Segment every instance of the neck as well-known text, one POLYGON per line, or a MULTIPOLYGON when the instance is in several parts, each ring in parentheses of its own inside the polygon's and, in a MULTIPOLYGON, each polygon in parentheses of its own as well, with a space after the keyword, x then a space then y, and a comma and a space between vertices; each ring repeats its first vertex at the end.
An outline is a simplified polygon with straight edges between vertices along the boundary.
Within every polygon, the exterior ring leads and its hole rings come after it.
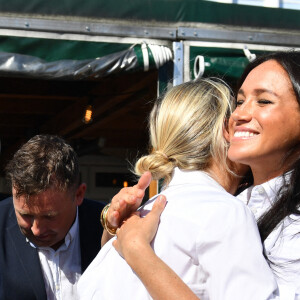
POLYGON ((230 170, 231 168, 236 175, 232 174, 223 167, 220 166, 220 163, 216 162, 213 160, 211 163, 210 167, 206 170, 226 191, 231 194, 234 195, 236 191, 241 180, 241 176, 243 176, 248 168, 248 167, 240 165, 240 166, 236 165, 232 165, 232 163, 229 164, 230 170))
POLYGON ((65 239, 62 240, 55 244, 51 246, 52 249, 56 251, 57 250, 58 250, 61 245, 65 242, 65 239))
POLYGON ((254 181, 253 184, 254 185, 259 185, 283 174, 285 171, 284 169, 272 170, 267 170, 259 168, 253 168, 251 167, 252 172, 254 181))
POLYGON ((292 168, 292 162, 289 161, 285 161, 285 163, 281 163, 279 162, 278 164, 274 163, 270 163, 269 165, 263 164, 250 165, 252 172, 254 181, 253 185, 259 185, 270 180, 283 174, 292 168))
POLYGON ((273 155, 271 159, 262 158, 258 160, 256 159, 254 163, 249 164, 251 168, 253 176, 254 181, 254 185, 258 185, 268 181, 283 174, 288 171, 292 169, 295 162, 299 159, 300 153, 300 145, 290 153, 284 157, 282 155, 277 157, 273 155))

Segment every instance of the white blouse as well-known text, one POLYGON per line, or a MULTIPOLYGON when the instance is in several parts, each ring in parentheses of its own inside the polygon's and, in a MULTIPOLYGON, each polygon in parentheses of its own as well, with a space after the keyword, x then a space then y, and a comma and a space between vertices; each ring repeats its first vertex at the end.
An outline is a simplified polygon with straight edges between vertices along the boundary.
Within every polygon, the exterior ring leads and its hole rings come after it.
MULTIPOLYGON (((270 234, 264 242, 265 251, 270 262, 270 265, 276 277, 280 292, 280 299, 285 299, 289 300, 300 299, 300 220, 300 216, 292 215, 285 218, 270 234)), ((263 184, 248 188, 238 196, 252 211, 257 219, 265 212, 270 209, 272 203, 274 203, 277 193, 282 185, 282 175, 263 184)))
MULTIPOLYGON (((176 272, 198 297, 204 300, 208 299, 231 300, 248 300, 273 299, 273 292, 278 288, 275 279, 262 254, 262 247, 255 220, 250 210, 240 201, 226 192, 220 185, 204 172, 189 171, 185 172, 175 169, 175 174, 168 188, 162 192, 167 196, 168 203, 161 216, 160 224, 155 238, 152 243, 155 253, 176 272)), ((79 280, 78 289, 80 299, 122 300, 129 299, 142 300, 151 298, 141 281, 114 248, 111 239, 101 250, 97 256, 79 280)), ((142 215, 146 215, 150 210, 155 199, 150 199, 141 209, 142 215)))

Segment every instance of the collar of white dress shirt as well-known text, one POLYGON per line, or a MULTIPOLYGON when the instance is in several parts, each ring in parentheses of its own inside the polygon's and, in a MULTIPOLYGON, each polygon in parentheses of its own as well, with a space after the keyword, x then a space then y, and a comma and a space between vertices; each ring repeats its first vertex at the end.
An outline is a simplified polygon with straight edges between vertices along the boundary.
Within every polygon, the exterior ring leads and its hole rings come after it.
MULTIPOLYGON (((254 214, 257 219, 267 210, 272 206, 280 189, 283 185, 284 179, 282 175, 279 176, 274 178, 260 185, 250 187, 240 193, 237 197, 247 205, 248 205, 254 214)), ((290 172, 285 175, 285 180, 289 180, 291 174, 290 172)))
POLYGON ((209 184, 214 186, 225 191, 225 189, 215 180, 206 172, 202 171, 188 170, 182 170, 177 167, 174 170, 173 176, 171 181, 169 185, 170 187, 173 186, 183 185, 192 184, 200 182, 209 182, 209 184))

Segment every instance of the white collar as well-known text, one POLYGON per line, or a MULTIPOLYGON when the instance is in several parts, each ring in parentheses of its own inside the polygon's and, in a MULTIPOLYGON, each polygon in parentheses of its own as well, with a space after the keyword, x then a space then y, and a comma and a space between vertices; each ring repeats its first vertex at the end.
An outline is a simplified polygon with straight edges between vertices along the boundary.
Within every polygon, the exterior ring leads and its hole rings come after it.
POLYGON ((192 184, 203 183, 207 182, 207 184, 212 185, 219 189, 225 190, 217 181, 210 176, 207 172, 198 170, 182 170, 177 167, 175 169, 174 167, 173 175, 171 181, 167 187, 171 187, 174 186, 192 184))
POLYGON ((238 195, 237 194, 237 198, 244 202, 252 211, 257 219, 273 205, 277 198, 277 196, 285 180, 289 180, 291 173, 291 171, 285 175, 281 175, 259 185, 249 187, 238 195))

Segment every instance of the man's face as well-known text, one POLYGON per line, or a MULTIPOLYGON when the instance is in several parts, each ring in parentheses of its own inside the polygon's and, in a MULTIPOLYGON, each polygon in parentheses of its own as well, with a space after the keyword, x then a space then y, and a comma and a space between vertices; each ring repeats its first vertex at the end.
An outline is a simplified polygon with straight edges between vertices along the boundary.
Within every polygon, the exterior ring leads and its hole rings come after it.
POLYGON ((75 220, 77 208, 82 202, 86 188, 85 184, 81 184, 76 190, 59 191, 57 188, 53 187, 36 195, 31 196, 21 195, 20 197, 16 197, 16 191, 13 187, 13 201, 18 224, 22 233, 34 244, 39 247, 50 247, 56 250, 64 241, 65 237, 75 220))

